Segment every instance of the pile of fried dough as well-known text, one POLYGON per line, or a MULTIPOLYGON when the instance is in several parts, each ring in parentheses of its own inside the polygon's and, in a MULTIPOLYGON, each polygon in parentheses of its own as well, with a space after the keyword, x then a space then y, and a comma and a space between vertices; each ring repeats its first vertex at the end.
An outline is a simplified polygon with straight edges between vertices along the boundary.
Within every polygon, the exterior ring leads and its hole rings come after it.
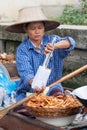
POLYGON ((27 103, 27 106, 39 107, 48 108, 59 108, 59 109, 63 108, 74 107, 72 108, 77 107, 83 105, 78 101, 76 97, 70 95, 62 94, 61 95, 54 97, 56 96, 51 96, 39 95, 35 95, 31 97, 27 103))
POLYGON ((25 103, 26 108, 30 113, 31 114, 38 117, 45 117, 50 118, 57 117, 61 117, 74 115, 80 112, 83 106, 75 96, 70 95, 62 94, 58 96, 46 96, 42 94, 38 95, 37 94, 32 96, 28 99, 30 100, 25 103))

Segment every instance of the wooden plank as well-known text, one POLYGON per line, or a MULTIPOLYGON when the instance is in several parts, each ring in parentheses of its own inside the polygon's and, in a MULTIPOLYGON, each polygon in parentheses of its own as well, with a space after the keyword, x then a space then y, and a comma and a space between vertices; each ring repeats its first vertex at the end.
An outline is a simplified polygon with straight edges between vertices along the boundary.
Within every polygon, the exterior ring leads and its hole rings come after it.
POLYGON ((33 130, 31 129, 36 130, 65 130, 59 127, 56 127, 42 122, 34 118, 26 117, 22 115, 15 113, 9 113, 9 114, 5 116, 5 117, 0 120, 0 127, 4 129, 5 130, 33 130))

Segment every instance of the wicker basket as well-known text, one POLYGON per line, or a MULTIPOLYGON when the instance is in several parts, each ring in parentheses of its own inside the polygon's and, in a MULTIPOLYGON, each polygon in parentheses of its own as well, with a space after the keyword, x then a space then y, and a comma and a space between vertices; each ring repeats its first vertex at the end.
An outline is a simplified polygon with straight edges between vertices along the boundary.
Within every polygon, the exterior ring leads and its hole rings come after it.
POLYGON ((58 117, 67 116, 74 115, 80 112, 80 111, 82 107, 81 106, 74 108, 58 109, 56 108, 49 108, 35 107, 30 107, 26 106, 27 109, 32 115, 40 117, 50 117, 48 118, 53 117, 58 117))
POLYGON ((52 107, 54 108, 49 108, 38 106, 28 106, 27 103, 27 102, 24 104, 26 108, 29 112, 31 114, 35 116, 41 117, 45 117, 52 118, 50 117, 54 118, 52 117, 58 117, 69 116, 74 115, 80 112, 82 108, 82 104, 78 104, 80 105, 76 107, 71 106, 73 107, 61 108, 62 109, 56 108, 52 107))
POLYGON ((42 117, 47 117, 51 118, 52 117, 56 117, 69 116, 74 115, 80 112, 82 107, 82 106, 77 107, 73 108, 60 109, 54 108, 49 108, 35 107, 30 107, 26 106, 26 107, 29 112, 30 113, 35 116, 42 117))

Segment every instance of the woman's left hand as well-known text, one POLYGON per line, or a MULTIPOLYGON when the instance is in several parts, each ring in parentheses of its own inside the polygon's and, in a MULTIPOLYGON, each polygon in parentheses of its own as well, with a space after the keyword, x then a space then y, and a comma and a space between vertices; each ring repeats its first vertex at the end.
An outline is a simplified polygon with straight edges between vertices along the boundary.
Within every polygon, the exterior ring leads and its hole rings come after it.
POLYGON ((38 94, 42 93, 44 91, 45 87, 44 86, 40 88, 35 87, 34 92, 38 94))

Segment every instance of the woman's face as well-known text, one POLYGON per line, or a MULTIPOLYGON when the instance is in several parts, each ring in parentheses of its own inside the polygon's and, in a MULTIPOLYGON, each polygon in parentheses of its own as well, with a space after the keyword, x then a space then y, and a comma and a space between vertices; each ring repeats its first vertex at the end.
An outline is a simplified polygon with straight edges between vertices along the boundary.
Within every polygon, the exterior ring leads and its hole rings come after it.
POLYGON ((44 23, 42 22, 32 22, 31 24, 30 22, 26 28, 26 31, 28 35, 30 40, 33 42, 37 41, 41 41, 44 34, 45 28, 44 23))

